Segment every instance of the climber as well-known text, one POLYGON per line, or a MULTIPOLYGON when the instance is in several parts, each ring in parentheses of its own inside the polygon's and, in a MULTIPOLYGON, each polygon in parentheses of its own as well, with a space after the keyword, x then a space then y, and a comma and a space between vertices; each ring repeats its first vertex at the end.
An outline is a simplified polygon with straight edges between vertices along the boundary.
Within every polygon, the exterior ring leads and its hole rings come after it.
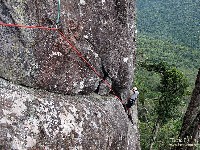
POLYGON ((127 113, 128 117, 133 124, 131 113, 131 108, 134 104, 135 106, 135 101, 137 100, 139 93, 140 92, 138 92, 136 87, 133 87, 132 91, 131 89, 130 92, 130 96, 127 100, 124 105, 125 106, 125 110, 127 113))

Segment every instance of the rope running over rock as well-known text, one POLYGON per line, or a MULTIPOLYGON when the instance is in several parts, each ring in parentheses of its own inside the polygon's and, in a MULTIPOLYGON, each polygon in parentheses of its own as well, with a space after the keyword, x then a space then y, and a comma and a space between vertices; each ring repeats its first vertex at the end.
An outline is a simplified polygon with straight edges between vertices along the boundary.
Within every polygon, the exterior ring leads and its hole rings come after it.
POLYGON ((22 28, 35 29, 49 30, 53 30, 58 32, 64 41, 66 41, 70 46, 73 50, 74 51, 75 51, 79 58, 86 64, 87 64, 90 69, 100 78, 113 93, 114 96, 121 102, 122 102, 121 98, 117 96, 112 88, 112 87, 106 79, 103 79, 103 78, 96 70, 85 58, 79 50, 72 44, 70 40, 68 40, 66 36, 57 28, 53 28, 41 26, 30 26, 15 24, 5 24, 7 23, 0 22, 0 24, 1 26, 16 27, 22 28))

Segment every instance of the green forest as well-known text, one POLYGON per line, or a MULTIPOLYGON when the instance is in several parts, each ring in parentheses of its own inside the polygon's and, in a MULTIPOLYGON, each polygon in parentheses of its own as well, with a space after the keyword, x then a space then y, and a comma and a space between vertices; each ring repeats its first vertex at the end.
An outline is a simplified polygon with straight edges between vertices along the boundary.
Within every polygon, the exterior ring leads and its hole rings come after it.
POLYGON ((161 0, 136 0, 137 16, 137 36, 136 40, 137 44, 137 61, 135 75, 135 84, 140 91, 138 107, 139 115, 139 124, 141 139, 141 146, 142 150, 152 149, 153 150, 166 149, 171 149, 172 141, 178 137, 182 122, 183 117, 188 105, 194 85, 200 62, 200 57, 199 53, 200 49, 200 12, 199 8, 200 4, 199 0, 167 0, 169 1, 161 0), (172 95, 174 86, 179 86, 179 93, 177 89, 174 91, 178 93, 172 95), (158 118, 166 118, 164 119, 160 119, 158 127, 158 118), (167 77, 164 75, 166 74, 170 75, 167 77))
POLYGON ((170 40, 174 42, 175 43, 187 46, 193 48, 200 48, 200 43, 199 39, 200 33, 200 21, 199 23, 200 17, 200 11, 199 6, 200 8, 200 4, 199 0, 163 0, 136 0, 137 16, 137 29, 139 34, 144 34, 153 37, 165 40, 170 40))

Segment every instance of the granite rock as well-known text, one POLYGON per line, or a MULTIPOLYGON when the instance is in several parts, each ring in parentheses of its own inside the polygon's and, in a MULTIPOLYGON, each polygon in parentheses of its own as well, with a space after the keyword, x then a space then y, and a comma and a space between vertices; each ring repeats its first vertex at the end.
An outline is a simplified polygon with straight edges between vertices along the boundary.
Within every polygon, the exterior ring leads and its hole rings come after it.
POLYGON ((133 114, 134 126, 130 123, 120 101, 110 94, 114 94, 123 99, 127 98, 127 94, 133 83, 133 79, 135 59, 135 1, 127 0, 61 0, 60 24, 56 24, 58 12, 58 0, 45 0, 41 1, 37 0, 0 0, 0 22, 7 23, 27 25, 42 26, 53 28, 57 27, 58 30, 31 29, 14 27, 0 26, 0 125, 0 149, 35 150, 51 149, 82 150, 140 150, 137 123, 137 107, 134 105, 133 114), (85 62, 80 58, 84 58, 95 70, 85 62), (106 79, 111 88, 102 81, 106 79), (65 40, 59 32, 61 32, 66 38, 65 40), (71 43, 69 44, 66 39, 71 43))
MULTIPOLYGON (((135 32, 134 1, 118 0, 109 1, 99 0, 70 0, 66 1, 61 1, 61 11, 59 29, 74 46, 81 52, 83 56, 96 70, 102 78, 100 78, 78 57, 76 53, 71 47, 60 35, 57 31, 34 29, 27 29, 21 28, 0 26, 0 76, 15 83, 31 87, 38 88, 61 93, 72 94, 82 93, 87 94, 96 90, 106 73, 112 80, 112 84, 113 88, 117 93, 121 94, 124 89, 129 89, 132 85, 135 56, 134 30, 135 32)), ((21 1, 22 0, 8 1, 2 0, 0 4, 0 21, 6 23, 52 27, 56 27, 56 22, 58 10, 57 6, 58 1, 54 0, 34 1, 27 0, 21 1)))
POLYGON ((49 149, 53 150, 62 149, 93 150, 135 150, 139 149, 138 140, 139 138, 137 126, 137 113, 135 113, 136 118, 133 116, 135 124, 133 125, 129 122, 127 116, 118 100, 111 96, 105 96, 105 97, 95 94, 91 94, 86 96, 80 95, 72 96, 52 93, 42 90, 37 90, 17 85, 12 84, 6 80, 0 79, 0 123, 0 148, 8 150, 12 149, 23 150, 38 150, 49 149))

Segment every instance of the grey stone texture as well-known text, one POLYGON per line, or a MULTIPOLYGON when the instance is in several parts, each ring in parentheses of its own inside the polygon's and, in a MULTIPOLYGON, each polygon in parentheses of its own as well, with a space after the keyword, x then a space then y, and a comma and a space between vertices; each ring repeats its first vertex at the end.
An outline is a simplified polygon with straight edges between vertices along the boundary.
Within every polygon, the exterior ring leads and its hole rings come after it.
POLYGON ((196 149, 198 145, 198 141, 200 140, 200 67, 196 78, 195 86, 192 93, 191 99, 188 105, 188 107, 185 113, 185 115, 183 119, 182 128, 181 127, 179 138, 180 138, 182 143, 181 144, 185 146, 177 146, 173 149, 176 150, 191 150, 196 149), (193 146, 189 146, 189 144, 193 144, 193 146), (195 144, 196 146, 194 146, 195 144))
MULTIPOLYGON (((69 96, 67 95, 51 93, 43 90, 36 90, 17 85, 12 84, 6 80, 0 79, 0 123, 0 149, 7 150, 15 149, 20 150, 41 150, 45 149, 56 150, 72 150, 70 149, 82 150, 135 150, 139 149, 138 137, 139 138, 137 126, 137 113, 133 117, 135 122, 134 126, 129 122, 126 114, 120 102, 113 97, 108 96, 104 97, 97 94, 69 96)), ((134 112, 136 111, 136 107, 134 107, 134 112)))
MULTIPOLYGON (((123 89, 129 89, 132 84, 133 79, 135 43, 134 42, 135 21, 134 12, 134 1, 118 0, 109 1, 101 0, 69 0, 65 1, 61 1, 61 14, 59 28, 71 42, 84 56, 103 78, 106 73, 112 81, 113 89, 118 93, 122 93, 123 89), (104 72, 101 68, 104 67, 104 72)), ((0 76, 16 83, 31 87, 46 89, 50 91, 56 91, 60 93, 73 94, 82 93, 86 94, 96 90, 101 79, 81 60, 66 41, 62 38, 58 32, 38 29, 26 29, 14 27, 8 27, 0 26, 0 76)), ((11 1, 2 0, 0 4, 0 21, 7 23, 44 26, 51 27, 56 27, 56 22, 58 9, 56 0, 34 1, 27 0, 23 1, 19 0, 11 1)))
POLYGON ((42 26, 53 28, 57 26, 70 42, 75 47, 79 50, 81 54, 95 69, 101 77, 95 74, 88 65, 80 59, 72 47, 62 37, 58 31, 37 29, 29 29, 13 27, 0 26, 0 137, 0 149, 11 150, 11 149, 22 150, 42 150, 46 149, 57 150, 118 150, 140 150, 137 123, 137 107, 134 105, 133 114, 134 126, 130 123, 120 101, 109 94, 114 93, 123 99, 127 98, 127 93, 132 86, 135 60, 135 0, 61 0, 60 24, 56 25, 58 6, 58 0, 0 0, 0 22, 7 23, 27 25, 42 26), (103 81, 105 78, 113 90, 112 92, 103 81))

